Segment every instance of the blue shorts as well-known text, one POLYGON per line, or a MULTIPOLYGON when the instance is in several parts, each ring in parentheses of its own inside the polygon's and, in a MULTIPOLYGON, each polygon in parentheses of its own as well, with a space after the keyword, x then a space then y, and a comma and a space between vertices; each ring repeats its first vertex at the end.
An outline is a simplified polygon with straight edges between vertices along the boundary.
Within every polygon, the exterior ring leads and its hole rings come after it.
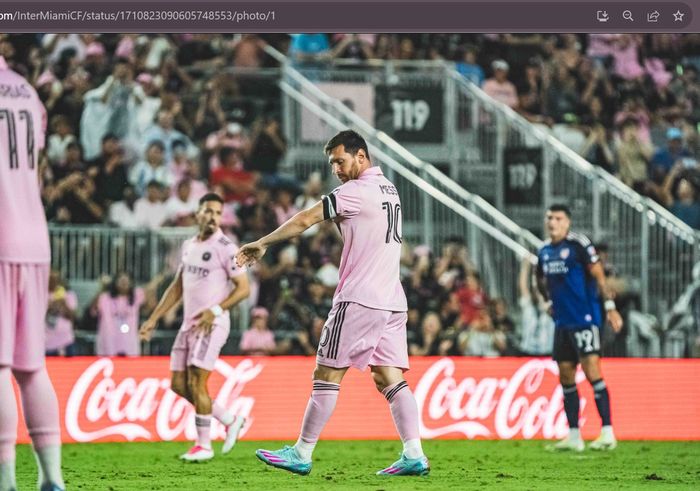
POLYGON ((600 355, 601 351, 600 334, 600 329, 594 325, 567 328, 557 327, 555 330, 552 357, 556 362, 568 361, 578 363, 580 358, 591 355, 600 355))

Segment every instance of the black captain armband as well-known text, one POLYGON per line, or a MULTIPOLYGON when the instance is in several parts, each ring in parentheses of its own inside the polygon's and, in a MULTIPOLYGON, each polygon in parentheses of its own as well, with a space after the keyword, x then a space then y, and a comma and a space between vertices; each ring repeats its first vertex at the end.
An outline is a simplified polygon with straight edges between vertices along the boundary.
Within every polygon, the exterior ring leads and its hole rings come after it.
POLYGON ((338 216, 336 205, 336 199, 335 195, 331 193, 331 194, 322 196, 323 210, 323 216, 324 220, 332 219, 338 216))

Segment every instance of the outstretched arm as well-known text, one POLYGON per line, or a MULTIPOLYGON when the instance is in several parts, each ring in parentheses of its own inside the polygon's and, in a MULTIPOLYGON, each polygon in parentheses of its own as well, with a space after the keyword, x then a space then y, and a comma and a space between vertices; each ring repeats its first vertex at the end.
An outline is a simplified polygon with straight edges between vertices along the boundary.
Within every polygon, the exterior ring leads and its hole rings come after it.
POLYGON ((270 245, 296 237, 315 224, 324 220, 323 201, 318 201, 315 205, 298 213, 291 218, 271 233, 254 242, 245 245, 241 247, 236 257, 236 261, 239 266, 245 265, 249 265, 261 259, 270 245))

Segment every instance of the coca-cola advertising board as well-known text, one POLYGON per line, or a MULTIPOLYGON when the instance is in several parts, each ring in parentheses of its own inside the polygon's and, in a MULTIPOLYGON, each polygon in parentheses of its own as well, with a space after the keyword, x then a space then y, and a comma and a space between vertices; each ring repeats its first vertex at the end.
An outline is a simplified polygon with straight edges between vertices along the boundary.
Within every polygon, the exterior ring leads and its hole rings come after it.
MULTIPOLYGON (((565 436, 567 428, 555 363, 547 359, 502 358, 497 359, 420 357, 411 359, 411 369, 406 375, 417 401, 421 417, 421 433, 424 438, 549 439, 565 436)), ((192 406, 169 390, 168 357, 128 358, 48 359, 48 368, 60 401, 63 438, 65 442, 128 441, 160 441, 194 439, 195 431, 192 406)), ((700 440, 700 360, 626 359, 604 360, 604 375, 611 393, 613 422, 619 439, 678 440, 700 440)), ((296 440, 310 390, 314 359, 305 357, 225 357, 219 360, 210 380, 210 392, 220 403, 249 418, 241 437, 254 440, 296 440)), ((343 381, 336 409, 322 435, 325 439, 397 439, 386 400, 375 389, 369 374, 350 369, 343 381)), ((584 438, 596 437, 601 426, 591 388, 580 370, 578 376, 582 415, 581 422, 584 438)), ((212 429, 214 438, 222 438, 225 430, 217 422, 212 429)), ((19 434, 19 442, 30 442, 23 424, 19 434)))

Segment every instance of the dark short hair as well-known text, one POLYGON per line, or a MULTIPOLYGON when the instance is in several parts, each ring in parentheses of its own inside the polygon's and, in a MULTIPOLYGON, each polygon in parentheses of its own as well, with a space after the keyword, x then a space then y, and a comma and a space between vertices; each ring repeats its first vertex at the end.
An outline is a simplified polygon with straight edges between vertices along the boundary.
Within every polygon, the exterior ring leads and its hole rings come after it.
POLYGON ((107 141, 112 140, 119 140, 119 137, 115 134, 111 132, 108 132, 102 137, 101 142, 104 143, 107 141))
POLYGON ((324 154, 329 155, 333 149, 341 145, 343 145, 346 152, 354 156, 360 149, 364 151, 369 161, 370 157, 367 144, 363 137, 353 130, 346 130, 338 133, 328 141, 324 148, 324 154))
POLYGON ((566 218, 571 218, 571 212, 569 208, 565 205, 563 204, 554 204, 550 205, 547 211, 552 212, 563 212, 568 217, 566 218))
POLYGON ((199 203, 200 208, 204 203, 212 201, 220 202, 223 206, 224 202, 223 198, 219 195, 215 193, 208 193, 206 194, 200 198, 199 203))
POLYGON ((165 144, 160 140, 159 139, 155 139, 155 140, 150 141, 147 146, 148 151, 149 150, 154 146, 158 147, 161 151, 165 151, 165 144))
POLYGON ((156 187, 159 189, 163 188, 162 187, 161 183, 155 179, 150 181, 147 184, 147 188, 156 187))

